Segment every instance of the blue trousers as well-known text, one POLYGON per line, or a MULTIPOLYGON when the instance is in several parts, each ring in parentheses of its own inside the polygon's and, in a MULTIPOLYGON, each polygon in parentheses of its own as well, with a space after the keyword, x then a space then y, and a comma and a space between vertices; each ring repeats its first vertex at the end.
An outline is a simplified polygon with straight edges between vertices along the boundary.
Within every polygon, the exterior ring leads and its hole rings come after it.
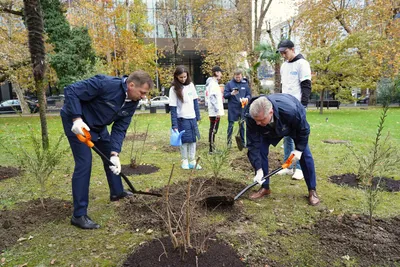
MULTIPOLYGON (((76 217, 86 215, 89 202, 89 187, 92 165, 92 151, 87 145, 79 141, 76 136, 68 136, 68 140, 72 151, 75 163, 74 172, 72 178, 72 189, 74 210, 72 214, 76 217)), ((110 195, 120 195, 123 191, 123 187, 121 177, 113 174, 107 163, 103 161, 103 164, 110 190, 110 195)), ((100 139, 97 141, 92 143, 105 155, 110 155, 111 150, 109 141, 104 141, 100 139)))
MULTIPOLYGON (((316 190, 316 178, 314 162, 311 152, 308 145, 307 145, 305 150, 303 151, 302 156, 300 160, 300 164, 308 190, 316 190)), ((268 158, 270 142, 266 139, 263 139, 261 145, 260 151, 262 164, 262 168, 264 175, 268 175, 269 169, 268 158)), ((269 189, 269 184, 270 182, 268 177, 262 185, 263 188, 269 189)), ((293 141, 296 142, 296 140, 293 141)))
MULTIPOLYGON (((291 137, 287 136, 285 136, 284 139, 284 161, 286 161, 289 157, 291 153, 294 149, 295 148, 293 139, 291 137)), ((301 170, 300 161, 297 161, 296 164, 295 168, 301 170)), ((293 166, 290 167, 293 168, 293 166)))
MULTIPOLYGON (((233 130, 235 121, 230 121, 228 122, 227 137, 227 141, 228 145, 231 145, 232 141, 231 139, 232 139, 233 130)), ((240 135, 243 145, 245 145, 244 132, 244 122, 240 124, 240 129, 239 131, 240 135)))

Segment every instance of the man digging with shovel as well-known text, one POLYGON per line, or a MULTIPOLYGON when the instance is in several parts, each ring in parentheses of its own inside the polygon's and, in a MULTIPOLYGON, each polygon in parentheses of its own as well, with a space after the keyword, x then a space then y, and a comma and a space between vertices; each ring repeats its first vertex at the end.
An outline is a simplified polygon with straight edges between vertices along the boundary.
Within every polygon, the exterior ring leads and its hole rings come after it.
POLYGON ((315 172, 314 161, 308 145, 308 140, 310 132, 310 128, 306 118, 305 108, 294 96, 287 94, 272 94, 274 95, 262 96, 252 99, 249 104, 248 113, 246 113, 248 157, 253 167, 257 171, 253 181, 258 183, 262 186, 260 190, 250 196, 250 199, 259 199, 265 196, 269 196, 271 192, 269 185, 269 179, 261 180, 268 172, 268 162, 269 146, 272 145, 276 146, 284 136, 289 136, 294 140, 295 146, 295 150, 290 154, 294 154, 293 162, 295 162, 299 160, 308 190, 308 203, 313 206, 318 205, 320 201, 316 192, 316 176, 315 172))
POLYGON ((140 99, 144 99, 153 85, 150 75, 143 71, 137 71, 121 78, 102 75, 97 75, 89 79, 77 82, 64 88, 65 102, 61 112, 62 124, 73 154, 75 165, 72 181, 72 189, 74 209, 71 224, 83 229, 96 229, 101 227, 86 214, 89 202, 89 187, 92 164, 92 157, 91 148, 78 139, 77 135, 85 136, 84 130, 91 132, 91 141, 107 159, 103 159, 104 167, 110 191, 110 201, 115 201, 133 194, 124 190, 120 176, 121 168, 119 157, 125 135, 140 99), (113 124, 111 134, 108 132, 107 125, 113 124), (108 162, 113 163, 111 167, 108 162))

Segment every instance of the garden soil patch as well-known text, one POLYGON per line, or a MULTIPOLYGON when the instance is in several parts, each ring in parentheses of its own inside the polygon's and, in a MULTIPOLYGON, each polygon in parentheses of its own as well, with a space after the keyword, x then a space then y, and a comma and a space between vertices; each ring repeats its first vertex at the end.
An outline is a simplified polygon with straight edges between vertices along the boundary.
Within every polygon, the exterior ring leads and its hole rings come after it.
POLYGON ((154 240, 143 245, 136 250, 134 254, 130 255, 123 265, 125 267, 141 267, 168 266, 172 266, 176 267, 180 266, 191 267, 207 267, 211 266, 220 267, 224 266, 229 267, 239 267, 246 266, 240 259, 234 250, 228 245, 217 240, 214 240, 207 242, 208 246, 205 252, 197 255, 195 249, 189 249, 188 253, 184 254, 184 259, 181 258, 182 252, 174 249, 171 242, 168 237, 163 237, 165 238, 154 240))
POLYGON ((0 181, 6 179, 18 176, 23 172, 21 170, 13 167, 8 167, 0 166, 0 181))
POLYGON ((126 135, 124 140, 127 141, 144 141, 145 139, 146 133, 130 133, 126 135))
MULTIPOLYGON (((340 175, 336 175, 329 177, 329 180, 333 183, 340 185, 346 185, 352 187, 360 187, 360 186, 357 179, 357 175, 353 173, 347 173, 340 175)), ((382 177, 380 182, 379 187, 385 191, 392 192, 399 192, 400 190, 400 180, 395 180, 390 178, 382 177)), ((373 189, 374 188, 376 188, 380 178, 375 176, 372 180, 373 189)))
POLYGON ((20 203, 14 209, 10 210, 4 209, 0 211, 0 251, 1 251, 14 245, 20 237, 27 238, 26 234, 36 229, 44 224, 55 221, 61 221, 72 214, 72 207, 71 202, 57 199, 44 199, 45 208, 44 209, 39 199, 38 199, 20 203))
POLYGON ((314 227, 315 232, 319 237, 319 249, 327 263, 332 263, 330 266, 339 259, 345 259, 354 260, 358 263, 354 266, 400 266, 400 217, 396 217, 387 219, 374 219, 371 227, 367 216, 351 215, 342 215, 344 216, 331 217, 317 222, 314 227))
POLYGON ((161 147, 161 149, 163 152, 170 153, 180 153, 180 147, 168 145, 165 145, 161 147))
MULTIPOLYGON (((231 167, 235 169, 236 170, 241 170, 241 171, 253 173, 255 171, 254 170, 247 156, 247 154, 245 154, 232 160, 231 167)), ((271 152, 269 154, 269 171, 279 168, 284 162, 283 161, 283 154, 279 153, 271 152)))
MULTIPOLYGON (((226 226, 230 222, 234 222, 240 218, 243 214, 243 207, 240 201, 236 201, 233 206, 221 206, 211 209, 207 209, 201 200, 209 196, 226 196, 233 197, 243 189, 247 185, 229 180, 223 179, 214 180, 200 177, 193 180, 191 188, 191 214, 193 223, 191 227, 193 233, 200 232, 206 229, 207 231, 211 230, 209 226, 204 226, 207 214, 211 212, 218 212, 227 217, 226 221, 222 223, 226 226)), ((161 217, 166 218, 165 199, 166 187, 159 192, 165 196, 161 198, 151 198, 147 196, 136 195, 128 199, 118 208, 118 212, 125 222, 131 226, 132 230, 136 231, 137 229, 147 231, 148 229, 166 231, 165 223, 161 217)), ((186 200, 187 185, 187 181, 171 184, 169 190, 169 200, 171 208, 176 215, 181 215, 181 210, 186 200)), ((215 224, 213 231, 221 225, 215 224)))
POLYGON ((138 167, 132 168, 131 165, 123 165, 121 166, 122 170, 121 169, 122 173, 123 173, 128 176, 131 175, 137 175, 150 174, 158 171, 159 169, 160 168, 153 165, 147 164, 142 164, 138 165, 136 166, 138 167))

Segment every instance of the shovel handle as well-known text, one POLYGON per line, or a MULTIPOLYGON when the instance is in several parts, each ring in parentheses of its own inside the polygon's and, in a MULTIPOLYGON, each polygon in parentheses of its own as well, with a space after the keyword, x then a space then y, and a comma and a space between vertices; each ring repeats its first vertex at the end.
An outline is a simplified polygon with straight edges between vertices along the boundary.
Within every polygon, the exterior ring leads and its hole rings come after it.
MULTIPOLYGON (((293 154, 291 154, 284 164, 280 167, 272 171, 267 175, 262 178, 262 182, 263 181, 272 176, 281 170, 289 167, 292 163, 292 161, 295 155, 293 154)), ((253 183, 249 185, 240 192, 234 197, 234 200, 236 200, 241 196, 247 191, 251 188, 258 184, 258 182, 253 182, 253 183)))
MULTIPOLYGON (((78 134, 76 134, 77 138, 83 143, 85 143, 88 147, 93 149, 109 166, 114 166, 114 164, 110 161, 108 157, 103 154, 94 144, 91 140, 91 136, 90 132, 83 128, 84 135, 78 134)), ((145 192, 136 190, 133 186, 131 182, 129 180, 126 175, 121 172, 120 171, 120 176, 122 177, 129 187, 132 193, 139 194, 151 195, 161 197, 162 195, 157 193, 145 192)))
POLYGON ((283 169, 290 167, 292 163, 293 159, 295 155, 293 154, 291 154, 282 166, 282 170, 283 169))
POLYGON ((77 134, 76 135, 79 140, 80 141, 85 144, 90 148, 94 147, 94 143, 91 140, 91 135, 89 131, 88 131, 84 128, 82 128, 82 130, 84 134, 85 135, 77 134))

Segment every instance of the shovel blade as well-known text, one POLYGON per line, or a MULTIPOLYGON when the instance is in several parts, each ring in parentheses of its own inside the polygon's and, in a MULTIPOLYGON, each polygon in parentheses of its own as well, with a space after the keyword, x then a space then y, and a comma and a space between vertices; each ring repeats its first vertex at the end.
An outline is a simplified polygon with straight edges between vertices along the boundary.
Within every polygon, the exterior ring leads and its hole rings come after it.
POLYGON ((240 136, 235 136, 235 140, 238 148, 240 152, 241 151, 242 151, 244 147, 243 143, 240 136))

